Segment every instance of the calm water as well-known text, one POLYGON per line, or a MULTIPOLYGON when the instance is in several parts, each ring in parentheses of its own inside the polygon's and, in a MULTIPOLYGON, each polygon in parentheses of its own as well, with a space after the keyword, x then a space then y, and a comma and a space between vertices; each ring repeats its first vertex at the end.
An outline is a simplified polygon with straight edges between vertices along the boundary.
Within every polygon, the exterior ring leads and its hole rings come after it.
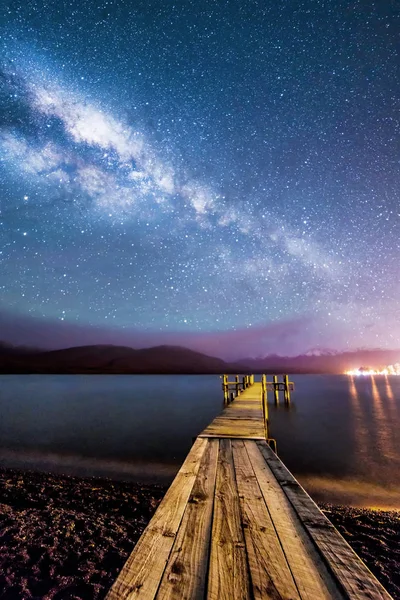
MULTIPOLYGON (((80 475, 98 475, 124 479, 143 479, 170 481, 190 448, 193 439, 222 409, 221 381, 218 376, 129 376, 39 375, 13 376, 0 376, 0 465, 48 470, 80 475)), ((277 440, 278 454, 316 499, 367 506, 400 508, 400 377, 350 378, 343 376, 292 376, 296 386, 289 411, 283 404, 275 407, 270 393, 270 434, 277 440)))

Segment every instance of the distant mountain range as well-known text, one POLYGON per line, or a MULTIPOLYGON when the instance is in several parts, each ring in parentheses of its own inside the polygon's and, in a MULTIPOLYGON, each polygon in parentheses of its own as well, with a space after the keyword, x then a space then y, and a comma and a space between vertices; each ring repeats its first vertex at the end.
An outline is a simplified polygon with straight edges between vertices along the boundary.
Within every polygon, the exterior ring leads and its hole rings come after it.
POLYGON ((137 374, 168 373, 221 373, 229 367, 223 360, 205 355, 185 348, 173 346, 160 346, 137 350, 129 347, 106 345, 83 346, 47 352, 9 347, 3 344, 0 347, 0 373, 133 373, 137 374))
POLYGON ((357 369, 361 367, 370 367, 376 369, 383 369, 388 365, 400 362, 400 350, 362 349, 349 352, 337 352, 330 350, 315 350, 307 352, 306 354, 293 357, 284 357, 276 355, 269 355, 263 358, 250 359, 246 359, 242 361, 251 372, 304 373, 343 373, 348 370, 357 369))
POLYGON ((236 363, 228 363, 219 358, 213 357, 178 346, 158 346, 150 348, 138 349, 122 346, 103 345, 81 346, 61 350, 47 351, 23 347, 16 347, 0 341, 0 373, 71 373, 150 374, 207 373, 211 374, 248 372, 283 373, 342 373, 347 370, 362 367, 381 368, 400 361, 400 350, 359 350, 343 353, 320 349, 310 351, 303 355, 292 357, 273 355, 258 358, 244 359, 236 363))

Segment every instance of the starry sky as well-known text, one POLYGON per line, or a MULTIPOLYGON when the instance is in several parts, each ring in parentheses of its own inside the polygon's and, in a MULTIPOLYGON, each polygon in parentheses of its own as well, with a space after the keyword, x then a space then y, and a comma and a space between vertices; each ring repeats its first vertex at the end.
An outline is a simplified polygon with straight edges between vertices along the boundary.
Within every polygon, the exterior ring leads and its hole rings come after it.
POLYGON ((294 354, 317 348, 345 350, 361 347, 400 348, 400 12, 398 0, 167 0, 3 0, 0 9, 0 330, 0 339, 52 348, 85 343, 122 343, 134 346, 176 342, 230 359, 271 353, 294 354))

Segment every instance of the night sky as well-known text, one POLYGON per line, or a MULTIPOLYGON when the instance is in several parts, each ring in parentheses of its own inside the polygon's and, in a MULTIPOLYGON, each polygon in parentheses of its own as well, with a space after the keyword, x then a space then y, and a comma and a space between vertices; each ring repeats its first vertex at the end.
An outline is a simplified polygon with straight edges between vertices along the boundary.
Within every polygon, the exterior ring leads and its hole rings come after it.
POLYGON ((24 0, 2 1, 0 11, 1 54, 0 106, 0 340, 51 347, 97 342, 122 343, 135 346, 157 343, 179 343, 226 357, 277 353, 293 354, 317 347, 344 350, 360 347, 400 348, 400 21, 398 0, 337 0, 183 1, 137 0, 51 2, 24 0))

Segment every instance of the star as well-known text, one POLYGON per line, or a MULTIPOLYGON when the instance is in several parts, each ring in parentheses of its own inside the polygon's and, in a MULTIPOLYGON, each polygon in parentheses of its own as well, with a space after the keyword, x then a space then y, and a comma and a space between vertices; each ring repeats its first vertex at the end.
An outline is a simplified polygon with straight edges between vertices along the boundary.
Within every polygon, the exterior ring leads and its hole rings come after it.
POLYGON ((397 47, 398 25, 387 6, 375 12, 361 6, 350 13, 339 5, 327 12, 322 4, 307 0, 299 6, 270 3, 267 9, 256 3, 248 13, 226 11, 221 4, 210 11, 189 5, 150 4, 140 17, 129 0, 108 6, 106 20, 101 8, 87 0, 68 14, 39 0, 34 5, 22 2, 0 7, 2 28, 0 160, 2 244, 0 282, 3 308, 48 321, 63 319, 66 324, 99 327, 110 321, 116 333, 129 330, 204 334, 280 324, 289 333, 255 343, 254 352, 301 352, 316 346, 342 348, 365 346, 397 347, 399 342, 399 276, 400 240, 397 99, 399 83, 397 47))

